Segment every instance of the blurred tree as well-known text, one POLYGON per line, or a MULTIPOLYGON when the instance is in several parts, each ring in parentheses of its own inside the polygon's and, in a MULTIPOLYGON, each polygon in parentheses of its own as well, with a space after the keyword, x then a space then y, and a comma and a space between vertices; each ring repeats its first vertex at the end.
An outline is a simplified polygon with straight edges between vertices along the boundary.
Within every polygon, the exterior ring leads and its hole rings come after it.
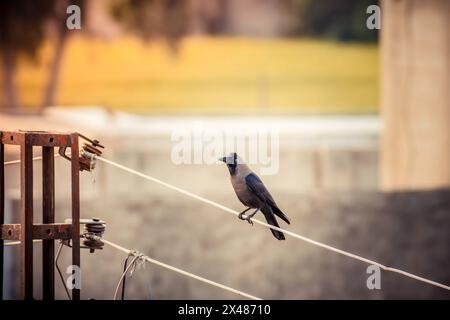
POLYGON ((228 15, 231 2, 228 0, 188 0, 189 4, 188 8, 189 20, 189 32, 193 34, 213 34, 211 35, 221 34, 226 32, 227 15, 228 15))
MULTIPOLYGON (((20 105, 19 99, 14 79, 17 59, 22 55, 32 59, 36 59, 38 48, 44 40, 46 35, 46 27, 49 25, 55 36, 55 48, 53 60, 50 65, 48 82, 44 96, 43 107, 53 103, 58 81, 60 65, 62 58, 65 39, 67 34, 66 21, 67 16, 66 9, 70 2, 67 0, 42 0, 38 1, 30 0, 16 0, 14 1, 0 1, 0 57, 2 61, 3 71, 3 91, 6 107, 16 112, 20 105)), ((71 0, 70 4, 74 4, 82 6, 84 0, 71 0)))
POLYGON ((287 0, 286 5, 292 8, 292 12, 295 17, 295 22, 292 31, 292 35, 301 35, 332 38, 342 41, 348 41, 352 40, 359 41, 376 41, 378 37, 378 31, 367 29, 366 24, 367 15, 366 10, 369 5, 378 5, 379 0, 287 0))
POLYGON ((49 20, 53 34, 54 44, 54 52, 53 59, 50 64, 48 81, 45 89, 42 107, 43 108, 54 104, 60 73, 61 64, 67 37, 70 30, 67 28, 66 23, 68 17, 67 8, 70 5, 76 5, 80 7, 83 14, 85 14, 86 8, 84 0, 57 0, 52 9, 52 14, 49 20))
POLYGON ((137 34, 147 41, 153 38, 158 37, 164 38, 173 52, 176 52, 178 43, 181 37, 187 33, 188 27, 188 1, 180 0, 116 0, 111 7, 111 11, 114 18, 123 23, 127 29, 137 34))
POLYGON ((2 61, 3 69, 3 93, 6 106, 16 111, 19 105, 17 92, 14 80, 16 61, 18 56, 22 54, 34 59, 36 56, 37 50, 45 36, 44 27, 45 23, 51 15, 55 4, 56 0, 43 0, 39 1, 29 0, 18 0, 14 1, 0 1, 0 57, 2 61))

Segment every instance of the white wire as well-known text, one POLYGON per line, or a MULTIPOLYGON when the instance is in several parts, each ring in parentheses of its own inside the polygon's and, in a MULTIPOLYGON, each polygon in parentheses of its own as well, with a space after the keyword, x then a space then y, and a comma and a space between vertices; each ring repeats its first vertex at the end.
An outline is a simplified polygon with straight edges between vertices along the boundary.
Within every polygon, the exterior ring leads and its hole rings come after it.
MULTIPOLYGON (((193 278, 200 281, 222 289, 239 295, 253 300, 263 300, 257 297, 238 290, 232 288, 227 286, 213 281, 199 276, 183 270, 172 266, 151 258, 143 254, 142 258, 151 263, 170 270, 181 274, 185 276, 193 278)), ((136 251, 130 250, 112 242, 102 238, 102 241, 110 246, 127 254, 136 255, 136 251)))
MULTIPOLYGON (((202 277, 196 275, 178 268, 172 266, 151 258, 147 256, 143 255, 142 258, 151 263, 170 270, 195 279, 200 281, 220 288, 239 295, 253 300, 263 300, 257 297, 224 285, 202 277)), ((114 248, 119 250, 127 254, 136 255, 136 251, 127 249, 119 245, 107 240, 102 238, 102 241, 107 244, 114 248)), ((12 241, 10 242, 5 242, 4 245, 7 246, 13 246, 20 245, 21 241, 12 241)), ((116 298, 118 289, 116 287, 116 292, 114 296, 114 301, 116 298)), ((33 240, 34 243, 43 241, 41 240, 33 240)), ((131 263, 129 267, 132 265, 131 263)))
POLYGON ((144 259, 144 257, 138 254, 134 254, 134 257, 130 263, 127 267, 122 274, 116 287, 115 294, 114 292, 113 300, 117 300, 117 296, 121 285, 123 286, 123 282, 129 270, 133 268, 135 263, 140 259, 144 259))
MULTIPOLYGON (((284 233, 290 236, 339 254, 364 262, 368 264, 377 266, 381 269, 390 272, 396 273, 446 290, 450 291, 450 286, 445 285, 435 281, 427 279, 399 269, 386 266, 373 260, 368 259, 334 247, 311 239, 281 228, 270 225, 254 218, 250 218, 253 222, 265 227, 273 229, 284 233)), ((215 202, 192 193, 188 191, 175 186, 158 179, 124 166, 102 157, 96 157, 96 159, 143 178, 161 185, 190 197, 211 205, 231 214, 239 215, 239 212, 215 202)), ((5 162, 5 165, 20 163, 20 160, 13 160, 15 161, 5 162)), ((32 160, 39 160, 43 157, 37 157, 32 160)), ((7 242, 5 246, 9 245, 7 242)))
MULTIPOLYGON (((4 246, 13 246, 20 245, 21 241, 11 241, 7 242, 4 242, 4 246)), ((35 239, 34 241, 33 239, 33 243, 39 243, 43 241, 39 239, 35 239)))
MULTIPOLYGON (((7 166, 16 164, 20 164, 21 160, 19 159, 20 160, 15 160, 4 162, 4 165, 7 166)), ((38 157, 33 157, 32 159, 33 161, 42 160, 42 156, 36 156, 38 157)), ((56 153, 55 155, 54 153, 54 157, 59 157, 60 155, 56 153)))
MULTIPOLYGON (((368 264, 377 266, 381 269, 391 272, 400 274, 407 277, 450 291, 450 286, 445 285, 413 274, 396 268, 389 267, 375 261, 360 256, 308 238, 287 230, 277 227, 271 225, 251 217, 253 222, 265 227, 273 229, 284 233, 295 238, 334 252, 368 264)), ((239 215, 239 212, 215 202, 160 180, 109 160, 102 157, 97 157, 97 160, 101 161, 125 171, 161 185, 195 199, 213 206, 231 214, 239 215)))

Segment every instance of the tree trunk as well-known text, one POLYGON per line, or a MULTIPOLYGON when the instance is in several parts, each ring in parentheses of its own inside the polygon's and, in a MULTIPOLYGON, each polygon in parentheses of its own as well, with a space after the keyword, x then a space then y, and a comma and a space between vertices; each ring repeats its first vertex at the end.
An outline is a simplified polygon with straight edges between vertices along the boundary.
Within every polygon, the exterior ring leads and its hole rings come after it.
POLYGON ((18 105, 17 92, 14 79, 15 77, 15 60, 13 51, 9 49, 5 48, 1 53, 1 58, 3 61, 3 80, 4 84, 3 88, 5 100, 6 107, 10 110, 16 112, 18 109, 18 105))
POLYGON ((45 90, 43 103, 41 108, 43 109, 54 104, 59 81, 60 77, 60 72, 61 66, 66 40, 66 33, 64 31, 57 35, 56 40, 55 49, 53 59, 50 65, 48 82, 45 90))

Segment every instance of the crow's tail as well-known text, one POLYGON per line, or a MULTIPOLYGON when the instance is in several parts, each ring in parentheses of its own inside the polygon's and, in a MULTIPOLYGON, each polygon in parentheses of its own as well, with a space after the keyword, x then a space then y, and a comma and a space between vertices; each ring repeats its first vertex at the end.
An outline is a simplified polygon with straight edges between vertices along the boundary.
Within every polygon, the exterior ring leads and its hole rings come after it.
POLYGON ((271 206, 272 210, 274 213, 275 214, 283 220, 288 224, 290 224, 290 222, 287 216, 275 205, 276 206, 271 206))
MULTIPOLYGON (((265 206, 261 211, 262 211, 267 221, 267 223, 276 227, 279 227, 279 225, 274 214, 272 210, 269 206, 265 206)), ((270 230, 276 239, 281 240, 285 240, 285 237, 283 233, 277 230, 271 229, 270 230)))

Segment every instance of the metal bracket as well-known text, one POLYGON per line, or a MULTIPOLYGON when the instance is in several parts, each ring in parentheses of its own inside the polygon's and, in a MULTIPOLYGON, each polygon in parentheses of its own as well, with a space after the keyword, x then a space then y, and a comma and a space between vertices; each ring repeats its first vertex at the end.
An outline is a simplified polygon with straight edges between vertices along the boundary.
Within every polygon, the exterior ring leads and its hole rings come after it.
MULTIPOLYGON (((80 267, 80 192, 79 173, 84 170, 91 171, 95 164, 95 156, 100 156, 102 146, 98 140, 92 140, 78 133, 63 133, 39 131, 0 131, 0 224, 1 228, 0 247, 0 301, 3 296, 3 247, 4 239, 20 240, 19 286, 21 299, 33 299, 34 292, 33 287, 34 268, 33 253, 33 239, 42 239, 42 296, 44 300, 55 300, 54 289, 54 240, 71 241, 71 264, 80 267), (20 148, 20 188, 21 192, 20 211, 20 225, 4 224, 5 177, 4 172, 4 164, 5 145, 14 145, 20 148), (55 177, 54 156, 55 148, 59 148, 59 155, 70 161, 71 183, 71 223, 59 224, 55 223, 55 177), (33 185, 33 151, 36 147, 42 148, 42 224, 34 226, 33 185), (85 140, 80 155, 79 138, 85 140), (70 148, 70 158, 66 153, 67 148, 70 148)), ((72 300, 80 300, 80 289, 73 287, 72 292, 72 300)), ((101 237, 102 232, 94 230, 93 234, 85 236, 101 237)), ((99 247, 94 247, 93 250, 100 248, 100 243, 95 244, 99 247)))
MULTIPOLYGON (((90 253, 94 253, 96 249, 97 250, 102 250, 104 245, 104 241, 101 241, 103 234, 106 229, 106 222, 97 218, 90 219, 80 219, 80 225, 83 225, 83 230, 80 236, 83 240, 80 248, 89 249, 90 253)), ((67 219, 64 221, 68 224, 71 224, 71 219, 67 219)), ((70 241, 66 241, 63 243, 70 247, 70 241)))
MULTIPOLYGON (((70 239, 72 236, 72 224, 51 223, 53 224, 36 224, 32 226, 33 239, 51 240, 60 239, 70 239)), ((0 225, 1 233, 1 240, 21 240, 21 224, 4 224, 0 225)))
MULTIPOLYGON (((95 161, 95 156, 101 156, 102 152, 100 149, 105 147, 97 140, 92 140, 84 135, 78 134, 80 138, 81 138, 87 142, 83 142, 82 151, 79 158, 80 171, 92 171, 95 167, 96 162, 95 161)), ((63 146, 59 148, 58 153, 64 158, 70 161, 73 160, 66 153, 67 146, 63 146)))

